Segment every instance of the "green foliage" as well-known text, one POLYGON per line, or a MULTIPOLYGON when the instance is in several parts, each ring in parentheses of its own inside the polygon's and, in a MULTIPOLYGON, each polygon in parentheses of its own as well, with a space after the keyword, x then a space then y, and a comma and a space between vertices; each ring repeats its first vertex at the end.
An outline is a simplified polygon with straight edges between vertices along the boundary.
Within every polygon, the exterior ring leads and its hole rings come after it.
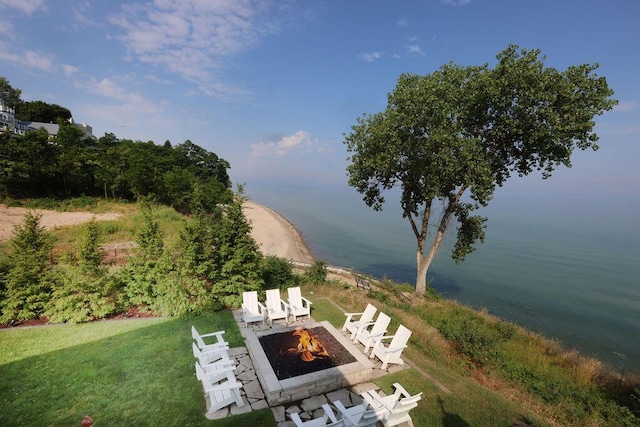
POLYGON ((98 226, 94 216, 87 224, 83 226, 84 231, 78 248, 78 258, 80 265, 89 268, 98 268, 102 261, 104 254, 100 246, 102 242, 102 236, 98 227, 98 226))
POLYGON ((124 291, 128 304, 150 306, 154 301, 154 286, 171 271, 172 265, 163 254, 164 245, 163 236, 148 204, 143 204, 142 209, 143 222, 141 227, 137 232, 137 239, 138 247, 134 254, 129 260, 127 267, 120 272, 120 278, 126 285, 124 291))
POLYGON ((0 303, 1 314, 0 322, 5 323, 16 321, 21 321, 40 317, 45 309, 45 305, 48 300, 51 286, 50 280, 49 259, 52 242, 52 238, 39 223, 40 217, 32 212, 27 212, 23 224, 15 227, 14 237, 11 242, 11 251, 8 255, 6 266, 6 273, 3 278, 5 293, 4 299, 0 303))
POLYGON ((103 318, 112 313, 116 310, 116 304, 119 288, 114 277, 109 276, 104 269, 87 267, 85 264, 80 266, 64 266, 58 267, 55 281, 52 286, 52 294, 44 314, 52 322, 58 322, 81 323, 103 318))
POLYGON ((289 287, 293 287, 298 286, 300 280, 298 276, 294 274, 292 266, 290 262, 284 259, 274 256, 266 256, 262 262, 262 277, 265 289, 271 289, 278 288, 283 290, 289 287))
POLYGON ((484 239, 484 218, 470 213, 491 201, 496 186, 501 186, 513 174, 524 176, 538 169, 546 179, 559 166, 571 167, 571 156, 574 150, 598 149, 593 118, 613 108, 617 101, 610 98, 613 94, 605 79, 596 75, 597 65, 570 66, 565 72, 545 66, 538 50, 527 50, 511 45, 497 55, 498 62, 493 69, 486 65, 465 67, 449 63, 431 74, 421 75, 407 73, 400 76, 393 92, 389 94, 385 111, 360 117, 344 141, 351 156, 348 168, 349 184, 362 194, 366 204, 376 210, 383 209, 385 191, 401 188, 400 206, 417 240, 418 270, 415 293, 424 294, 428 270, 442 242, 445 231, 452 223, 458 226, 457 240, 451 255, 458 263, 474 250, 474 244, 484 239))
POLYGON ((499 320, 491 320, 478 314, 470 309, 462 307, 454 307, 447 316, 439 319, 433 323, 443 336, 452 342, 457 351, 473 366, 481 367, 490 365, 496 362, 498 353, 498 344, 511 339, 517 329, 514 324, 499 320))
POLYGON ((199 315, 222 308, 220 303, 212 297, 208 290, 209 286, 205 281, 189 275, 182 275, 179 271, 171 270, 165 275, 158 278, 153 288, 154 297, 150 304, 150 308, 154 313, 165 316, 180 317, 195 315, 199 315))
POLYGON ((66 121, 72 118, 72 114, 67 108, 54 104, 50 104, 43 101, 22 101, 16 105, 16 119, 24 121, 30 121, 48 123, 56 123, 59 119, 66 121))
POLYGON ((21 102, 21 96, 22 90, 15 88, 13 88, 7 78, 0 76, 0 100, 7 106, 13 108, 21 102))
POLYGON ((315 284, 323 284, 327 282, 327 278, 326 261, 316 260, 310 268, 306 271, 305 276, 306 279, 315 284))
POLYGON ((58 123, 58 135, 50 136, 44 128, 21 135, 0 132, 0 196, 27 197, 60 196, 70 197, 84 195, 127 200, 133 200, 153 197, 161 203, 172 206, 181 213, 192 214, 199 206, 211 211, 217 204, 227 203, 232 199, 231 184, 227 171, 230 166, 228 162, 188 141, 173 148, 169 142, 161 146, 149 141, 120 140, 110 132, 99 138, 85 137, 83 131, 67 121, 72 115, 66 108, 40 101, 22 102, 19 98, 21 91, 12 88, 5 78, 0 79, 0 95, 10 106, 15 105, 18 119, 58 123))
POLYGON ((242 211, 242 206, 240 200, 235 200, 227 205, 222 220, 222 227, 219 239, 219 247, 216 253, 219 270, 212 291, 217 298, 226 306, 237 307, 241 305, 241 296, 243 291, 259 290, 263 288, 263 281, 261 275, 261 264, 262 256, 256 243, 250 235, 251 228, 242 211))

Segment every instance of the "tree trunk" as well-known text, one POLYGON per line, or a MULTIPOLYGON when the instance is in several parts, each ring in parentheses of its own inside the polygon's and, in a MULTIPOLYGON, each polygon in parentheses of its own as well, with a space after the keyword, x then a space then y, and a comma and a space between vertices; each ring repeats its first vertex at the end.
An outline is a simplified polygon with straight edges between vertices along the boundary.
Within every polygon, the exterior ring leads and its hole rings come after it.
POLYGON ((424 242, 420 245, 417 251, 417 272, 415 293, 420 296, 424 296, 426 291, 427 277, 427 273, 431 263, 433 261, 442 242, 444 234, 444 229, 441 228, 437 233, 432 244, 428 254, 426 257, 420 247, 424 248, 424 242))
POLYGON ((428 232, 428 224, 431 213, 431 204, 428 203, 422 218, 421 232, 418 234, 412 217, 409 217, 418 241, 417 258, 417 272, 415 293, 420 296, 424 296, 426 291, 427 279, 427 272, 440 247, 451 216, 454 212, 459 201, 467 187, 462 185, 455 194, 449 194, 448 202, 441 218, 432 244, 428 253, 425 258, 424 254, 428 232))

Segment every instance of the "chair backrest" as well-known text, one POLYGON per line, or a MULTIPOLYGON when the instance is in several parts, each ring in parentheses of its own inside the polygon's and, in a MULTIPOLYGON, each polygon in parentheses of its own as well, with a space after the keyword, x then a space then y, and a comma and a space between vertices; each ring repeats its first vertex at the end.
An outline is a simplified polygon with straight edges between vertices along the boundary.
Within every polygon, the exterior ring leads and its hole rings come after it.
MULTIPOLYGON (((192 327, 192 338, 196 341, 198 348, 202 349, 203 348, 206 346, 205 342, 197 332, 193 326, 192 327)), ((195 343, 194 346, 195 348, 195 343)))
POLYGON ((367 323, 372 321, 377 309, 376 307, 369 303, 368 303, 360 319, 361 322, 367 323))
POLYGON ((288 295, 288 301, 291 305, 299 307, 303 306, 302 305, 302 300, 301 291, 300 287, 291 287, 287 289, 288 295))
POLYGON ((259 313, 260 311, 258 304, 258 300, 257 291, 246 291, 248 292, 243 292, 242 296, 243 300, 243 306, 247 308, 250 312, 255 313, 259 313))
POLYGON ((389 316, 384 313, 380 312, 372 328, 371 333, 373 335, 382 334, 386 331, 391 319, 390 318, 389 316))
POLYGON ((192 349, 194 357, 201 361, 202 358, 202 353, 196 344, 197 343, 192 343, 192 349))
POLYGON ((389 348, 393 348, 402 347, 406 346, 409 339, 412 333, 411 331, 402 325, 399 326, 390 344, 389 343, 389 348))
POLYGON ((204 383, 206 379, 205 371, 204 370, 201 366, 198 360, 195 363, 195 368, 197 379, 204 383))
POLYGON ((265 304, 268 310, 279 311, 282 309, 280 299, 280 291, 277 289, 271 289, 266 291, 266 302, 265 304))

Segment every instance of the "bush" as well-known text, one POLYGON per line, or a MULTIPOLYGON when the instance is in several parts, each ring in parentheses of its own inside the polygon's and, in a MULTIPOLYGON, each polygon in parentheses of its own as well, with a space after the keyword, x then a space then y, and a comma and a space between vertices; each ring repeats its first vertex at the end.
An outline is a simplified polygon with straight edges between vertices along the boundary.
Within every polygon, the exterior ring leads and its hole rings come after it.
POLYGON ((454 308, 448 318, 441 319, 440 324, 436 326, 442 334, 451 341, 458 352, 475 365, 479 367, 486 366, 495 359, 496 353, 496 347, 501 339, 499 332, 483 318, 479 316, 469 309, 459 308, 454 308))
POLYGON ((317 260, 307 271, 305 275, 306 279, 315 284, 322 284, 326 283, 327 277, 326 262, 317 260))
POLYGON ((274 256, 267 256, 262 261, 262 278, 264 281, 264 289, 272 289, 276 288, 283 289, 299 285, 299 278, 293 273, 293 269, 291 263, 284 259, 274 256))
POLYGON ((114 278, 109 276, 105 270, 96 268, 92 269, 74 266, 60 268, 57 275, 57 279, 52 286, 52 293, 51 298, 46 307, 45 314, 51 322, 63 322, 80 323, 102 318, 115 312, 118 293, 118 287, 114 278))

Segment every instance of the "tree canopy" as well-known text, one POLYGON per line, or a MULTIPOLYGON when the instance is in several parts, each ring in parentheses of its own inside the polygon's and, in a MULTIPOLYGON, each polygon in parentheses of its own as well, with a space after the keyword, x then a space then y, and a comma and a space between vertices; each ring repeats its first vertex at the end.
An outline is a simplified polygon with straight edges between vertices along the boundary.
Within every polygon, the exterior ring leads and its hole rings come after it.
POLYGON ((41 101, 21 101, 15 105, 16 111, 16 116, 17 120, 50 123, 56 123, 59 119, 67 121, 72 118, 71 112, 66 108, 55 104, 51 104, 41 101))
POLYGON ((539 50, 529 50, 510 45, 498 54, 496 65, 464 66, 448 63, 433 73, 424 75, 408 74, 401 75, 384 111, 360 117, 344 141, 351 155, 348 167, 349 184, 362 194, 366 204, 376 210, 383 209, 385 191, 399 186, 401 208, 417 240, 417 261, 416 294, 424 294, 428 269, 442 243, 445 231, 453 221, 457 227, 457 237, 452 256, 458 263, 472 252, 477 241, 483 241, 485 218, 472 213, 489 202, 497 186, 502 186, 512 175, 525 176, 538 169, 547 179, 558 166, 571 167, 571 156, 574 150, 598 149, 594 117, 608 111, 616 104, 605 78, 595 75, 598 64, 571 66, 562 71, 546 66, 539 50))
POLYGON ((0 100, 7 106, 13 108, 21 102, 21 90, 12 87, 9 81, 4 77, 0 77, 0 100))

